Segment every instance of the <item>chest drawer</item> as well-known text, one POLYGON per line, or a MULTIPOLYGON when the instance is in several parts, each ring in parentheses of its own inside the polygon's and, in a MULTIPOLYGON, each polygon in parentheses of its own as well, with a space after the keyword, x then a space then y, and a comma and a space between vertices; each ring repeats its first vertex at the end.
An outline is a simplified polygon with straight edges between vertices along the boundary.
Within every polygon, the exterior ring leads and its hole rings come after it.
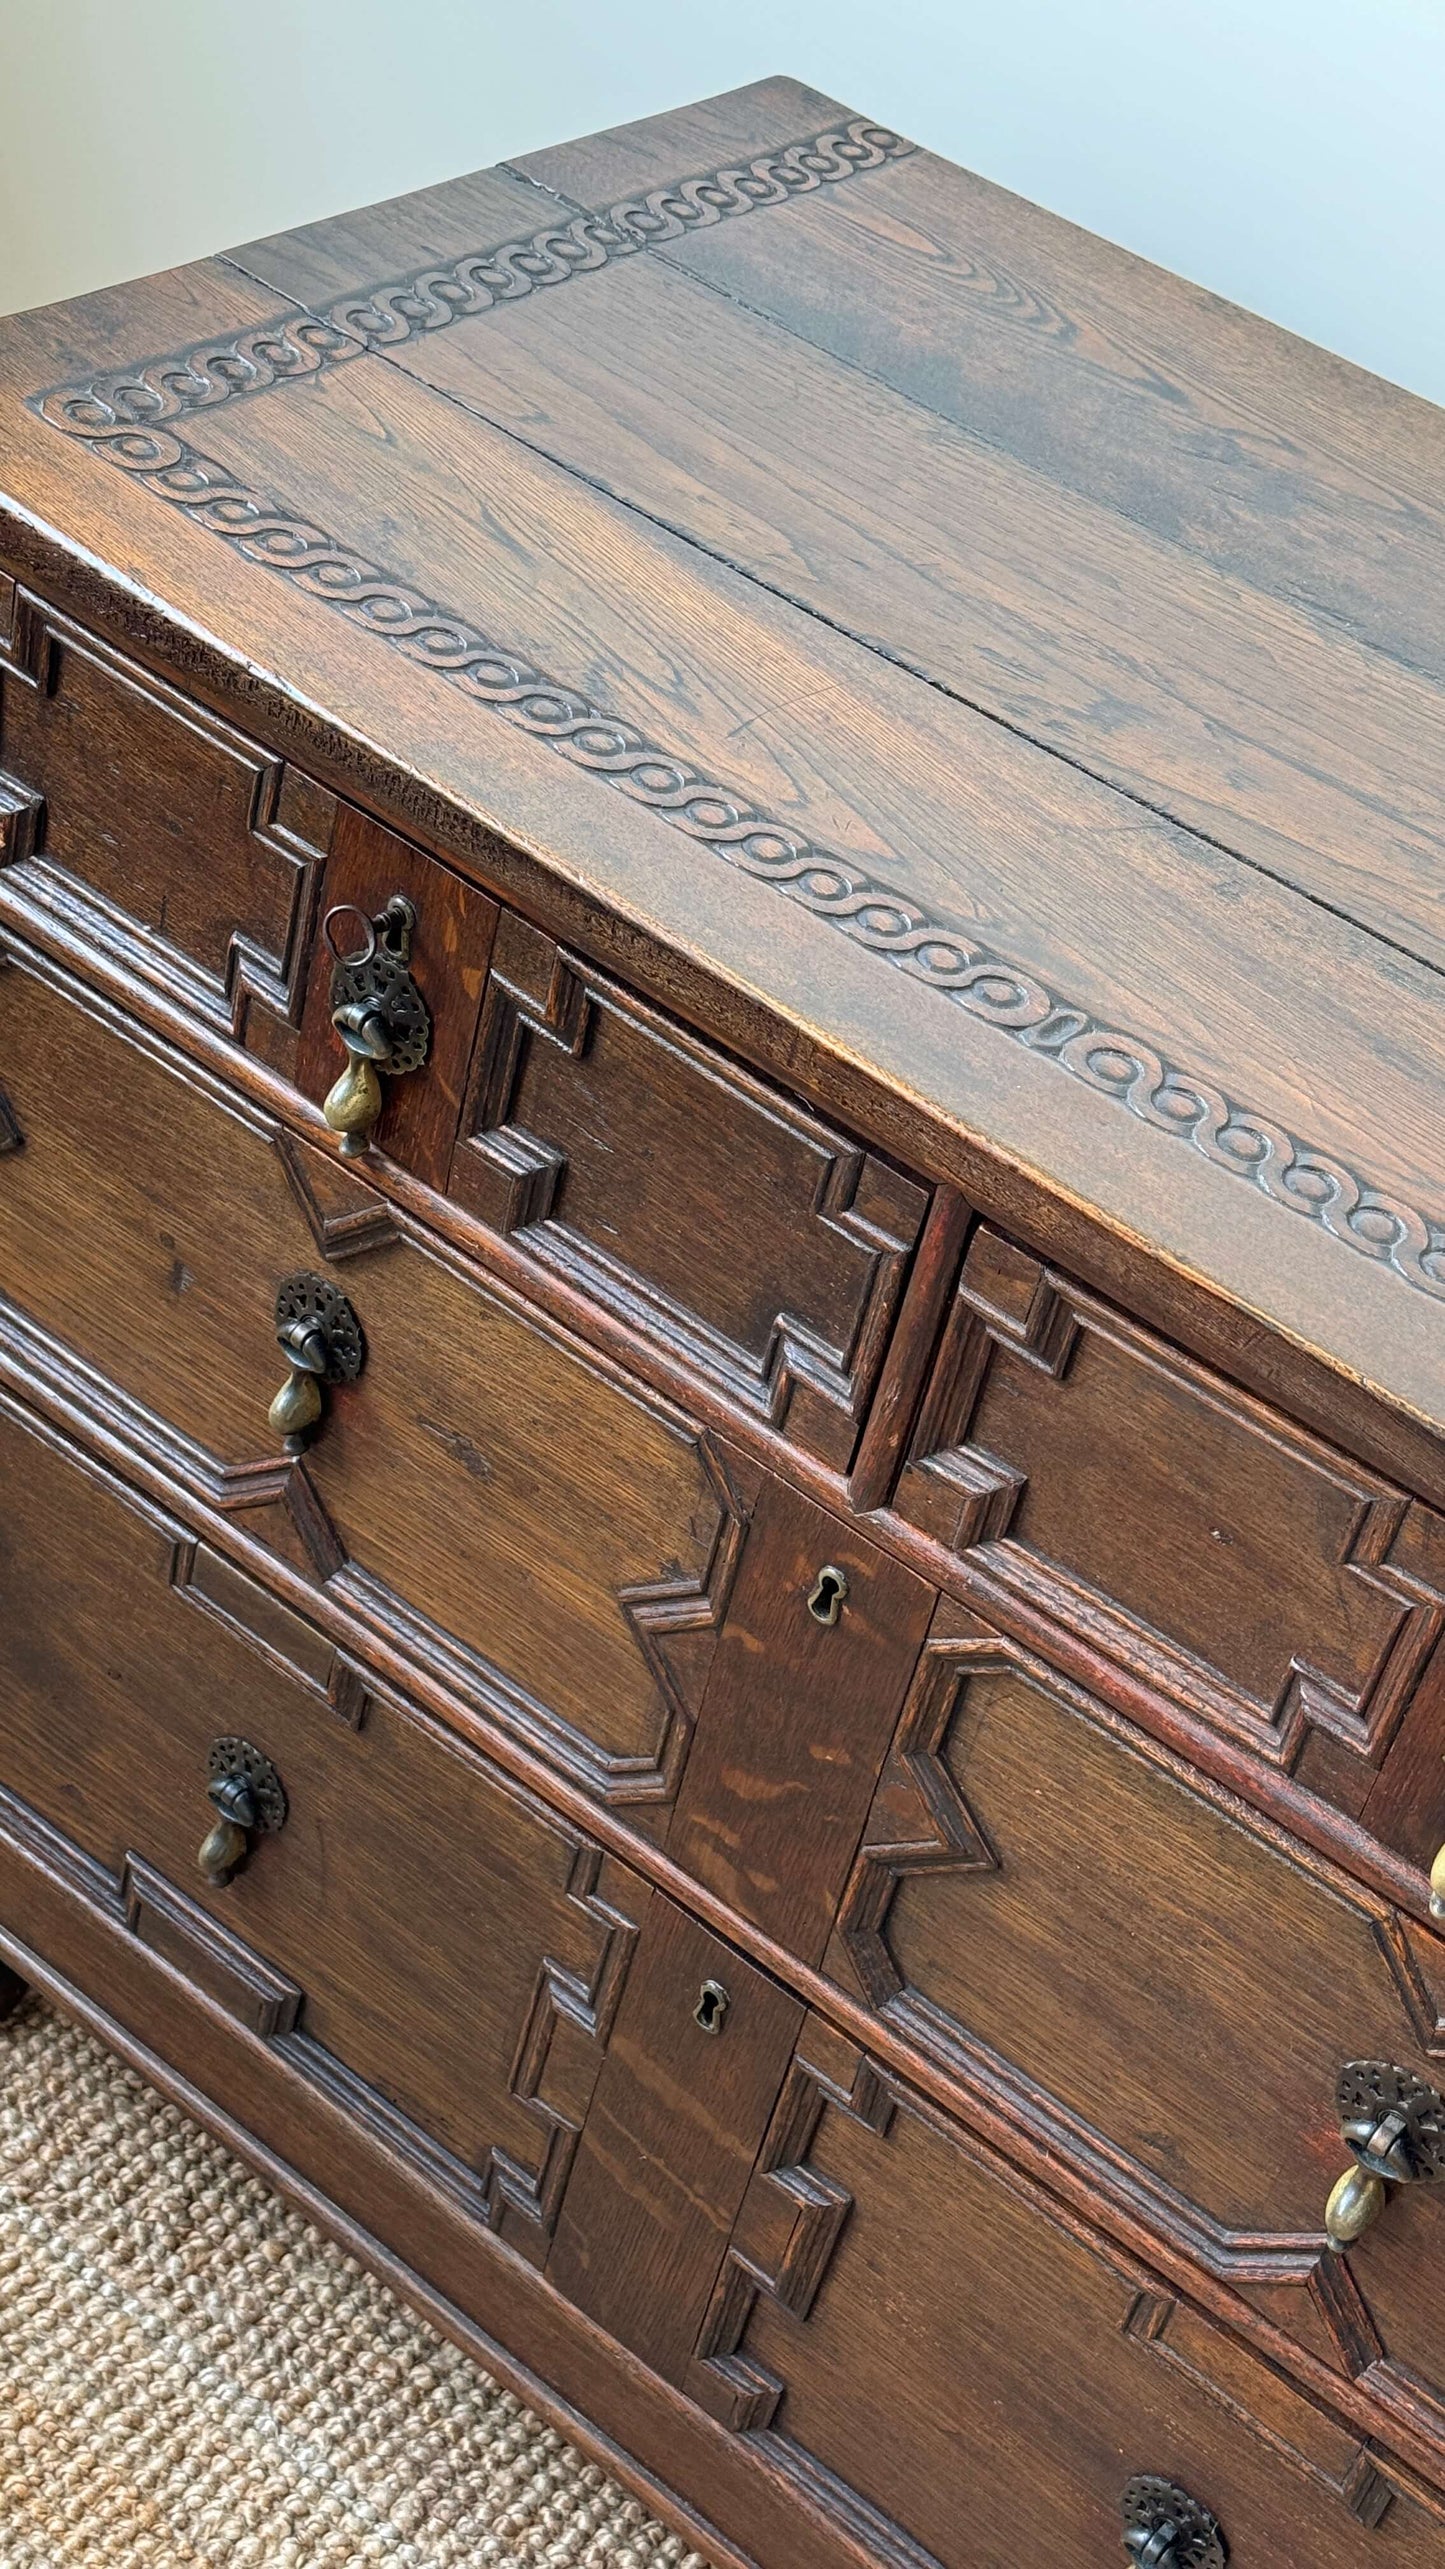
POLYGON ((23 1145, 0 1159, 0 1282, 21 1356, 124 1430, 164 1466, 327 1586, 361 1623, 658 1836, 673 1826, 679 1860, 810 1962, 820 1956, 935 1597, 928 1585, 822 1509, 800 1500, 396 1222, 382 1199, 343 1167, 245 1111, 94 1005, 79 1005, 43 975, 15 967, 1 979, 3 1079, 23 1145), (284 1456, 267 1410, 285 1374, 273 1323, 278 1287, 297 1275, 347 1299, 365 1350, 359 1378, 327 1389, 325 1415, 303 1456, 284 1456))
POLYGON ((922 1187, 515 917, 500 920, 468 1107, 453 1163, 452 1188, 459 1201, 605 1309, 641 1329, 693 1370, 839 1469, 849 1464, 929 1198, 922 1187))
POLYGON ((9 647, 0 642, 0 831, 0 908, 22 923, 42 920, 103 972, 149 987, 201 1027, 237 1040, 320 1104, 346 1060, 331 1026, 332 951, 321 932, 323 916, 338 910, 333 933, 348 951, 395 894, 414 907, 411 964, 431 1025, 422 1075, 384 1080, 377 1138, 384 1152, 435 1185, 446 1179, 498 911, 488 897, 333 794, 307 772, 129 660, 30 593, 10 590, 9 647))
POLYGON ((753 2443, 833 2524, 839 2553, 934 2569, 1041 2569, 1122 2559, 1125 2523, 1159 2527, 1165 2494, 1130 2484, 1169 2483, 1182 2544, 1155 2559, 1271 2569, 1283 2559, 1334 2569, 1445 2560, 1445 2523, 1423 2503, 1396 2490, 1359 2438, 1136 2266, 874 2071, 830 2031, 810 2023, 800 2044, 688 2378, 694 2395, 753 2443))
POLYGON ((974 1231, 941 1353, 898 1490, 900 1512, 961 1553, 1000 1598, 1229 1734, 1360 1819, 1427 1871, 1445 1821, 1445 1788, 1424 1809, 1394 1782, 1407 1769, 1420 1783, 1445 1754, 1445 1670, 1435 1656, 1445 1622, 1445 1524, 1433 1511, 1116 1313, 985 1225, 974 1231))
POLYGON ((201 1027, 237 1040, 319 1106, 347 1063, 332 1021, 334 956, 360 950, 396 898, 410 905, 408 965, 428 1024, 424 1061, 403 1076, 380 1075, 379 1113, 362 1138, 513 1242, 546 1271, 840 1470, 851 1462, 928 1202, 927 1189, 647 1005, 445 866, 323 788, 315 779, 24 591, 11 595, 10 640, 0 659, 0 914, 60 936, 112 981, 148 985, 201 1027))
POLYGON ((319 784, 127 660, 37 597, 6 582, 8 640, 0 649, 0 777, 14 814, 4 852, 12 871, 6 894, 65 911, 76 931, 164 991, 182 1008, 229 1032, 257 1000, 285 1022, 296 1015, 317 886, 336 817, 335 799, 319 784))
POLYGON ((1266 2296, 1271 2312, 1346 2374, 1358 2370, 1364 2344, 1382 2368, 1445 2388, 1437 2315, 1445 2267, 1445 2186, 1427 2180, 1439 2150, 1425 2137, 1414 2180, 1394 2188, 1376 2224, 1341 2261, 1325 2244, 1325 2203, 1353 2160, 1338 2099, 1341 2077, 1354 2062, 1379 2063, 1437 2091, 1445 2084, 1445 1942, 1318 1860, 971 1618, 942 1608, 870 1819, 828 1966, 938 2063, 1007 2097, 1021 2125, 1050 2124, 1094 2180, 1121 2190, 1194 2259, 1266 2296))
POLYGON ((0 1411, 0 1831, 44 1853, 50 1867, 254 2031, 281 2045, 294 2067, 427 2179, 541 2259, 647 1902, 645 1886, 531 1799, 361 1677, 314 1631, 165 1517, 5 1409, 0 1411), (210 1881, 198 1857, 220 1816, 208 1782, 236 1769, 246 1749, 260 1810, 229 1880, 210 1881))
POLYGON ((45 1335, 62 1379, 88 1367, 114 1389, 130 1429, 172 1469, 332 1586, 361 1618, 608 1799, 661 1804, 676 1787, 742 1525, 741 1509, 713 1450, 682 1420, 395 1223, 382 1200, 328 1156, 295 1144, 92 1006, 78 1004, 41 975, 17 968, 3 975, 2 1079, 24 1144, 1 1161, 0 1292, 45 1335), (361 1379, 327 1392, 327 1415, 303 1458, 286 1458, 267 1410, 286 1374, 275 1338, 278 1287, 310 1274, 349 1300, 364 1340, 361 1379))

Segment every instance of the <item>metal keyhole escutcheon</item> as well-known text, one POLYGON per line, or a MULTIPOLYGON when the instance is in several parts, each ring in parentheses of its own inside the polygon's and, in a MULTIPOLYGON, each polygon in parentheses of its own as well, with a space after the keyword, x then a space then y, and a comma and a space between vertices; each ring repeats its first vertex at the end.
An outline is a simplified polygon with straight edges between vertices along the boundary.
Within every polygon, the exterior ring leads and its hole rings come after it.
POLYGON ((694 2011, 694 2020, 701 2030, 710 2035, 717 2035, 721 2033, 730 2002, 728 1993, 721 1983, 708 1979, 702 1985, 694 2011))
POLYGON ((322 927, 336 960, 330 990, 332 1025, 346 1052, 348 1063, 324 1100, 323 1111, 345 1157, 365 1152, 384 1103, 379 1073, 397 1078, 418 1069, 428 1056, 431 1030, 429 1014, 408 968, 416 916, 413 904, 398 892, 374 920, 351 904, 340 904, 328 912, 322 927), (346 918, 360 922, 361 942, 353 951, 339 950, 334 933, 335 923, 346 918))
POLYGON ((807 1600, 808 1611, 815 1621, 830 1629, 838 1624, 848 1593, 848 1583, 844 1571, 829 1563, 819 1570, 807 1600))

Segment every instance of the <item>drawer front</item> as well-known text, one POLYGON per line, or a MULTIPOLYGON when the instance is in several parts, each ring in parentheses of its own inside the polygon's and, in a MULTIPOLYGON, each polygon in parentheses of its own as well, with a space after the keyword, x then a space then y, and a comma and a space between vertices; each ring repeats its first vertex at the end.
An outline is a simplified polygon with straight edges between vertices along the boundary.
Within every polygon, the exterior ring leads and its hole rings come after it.
POLYGON ((690 2378, 694 2396, 767 2455, 868 2557, 917 2569, 1040 2569, 1123 2560, 1124 2487, 1137 2474, 1174 2482, 1218 2523, 1231 2569, 1275 2569, 1283 2560, 1336 2569, 1445 2561, 1445 2524, 1386 2478, 1358 2437, 1161 2285, 882 2078, 826 2028, 809 2025, 743 2210, 690 2378))
POLYGON ((0 1831, 27 1845, 227 2011, 281 2045, 293 2066, 460 2204, 542 2259, 647 1901, 645 1886, 468 1753, 364 1682, 310 1626, 7 1404, 0 1411, 0 1831), (272 1764, 285 1794, 284 1825, 253 1837, 244 1863, 222 1889, 209 1886, 197 1852, 217 1816, 207 1797, 208 1758, 216 1740, 242 1738, 272 1764))
POLYGON ((1365 1812, 1445 1625, 1445 1523, 1431 1511, 1125 1320, 985 1226, 971 1240, 947 1336, 897 1495, 900 1512, 962 1553, 999 1588, 1359 1815, 1365 1812))
POLYGON ((46 1336, 28 1355, 64 1377, 93 1367, 92 1403, 125 1396, 127 1424, 168 1466, 330 1583, 385 1638, 433 1663, 449 1681, 604 1796, 660 1804, 676 1789, 742 1524, 716 1456, 686 1424, 397 1226, 382 1200, 328 1156, 295 1144, 38 971, 13 967, 0 982, 0 1077, 24 1145, 0 1160, 0 1293, 46 1336), (319 1272, 350 1298, 366 1339, 362 1378, 331 1393, 323 1427, 302 1461, 287 1464, 266 1413, 284 1373, 274 1335, 274 1300, 283 1278, 319 1272))
MULTIPOLYGON (((399 892, 416 911, 411 967, 432 1023, 426 1066, 406 1078, 384 1079, 377 1146, 430 1183, 444 1185, 460 1113, 496 917, 494 902, 335 796, 306 773, 129 661, 36 598, 0 578, 0 907, 20 923, 40 919, 80 942, 104 969, 149 986, 201 1025, 239 1040, 319 1105, 346 1062, 330 1022, 333 957, 320 932, 323 916, 340 904, 374 917, 399 892)), ((361 941, 361 923, 348 915, 333 931, 349 950, 361 941)))
POLYGON ((415 911, 409 965, 431 1027, 425 1063, 401 1077, 383 1076, 374 1147, 473 1212, 595 1303, 839 1469, 851 1462, 928 1201, 927 1190, 638 1000, 455 874, 33 596, 0 578, 0 917, 62 935, 114 982, 148 984, 198 1024, 241 1042, 318 1105, 347 1063, 331 1021, 333 946, 352 952, 395 894, 415 911))
POLYGON ((15 811, 3 855, 15 870, 5 893, 61 912, 83 935, 205 1022, 240 1032, 252 1001, 293 1023, 298 1012, 316 895, 335 816, 335 800, 321 785, 128 661, 28 593, 0 584, 0 743, 0 793, 15 811))
POLYGON ((478 1046, 477 1070, 451 1182, 458 1200, 607 1309, 648 1332, 686 1364, 839 1468, 849 1463, 927 1201, 923 1189, 513 917, 500 924, 478 1046))
POLYGON ((1351 2161, 1336 2106, 1339 2073, 1357 2059, 1401 2066, 1432 2087, 1445 2086, 1445 1942, 1284 1838, 979 1623, 945 1607, 919 1669, 829 1956, 829 1970, 963 2081, 988 2085, 1031 2127, 1050 2123, 1074 2157, 1213 2271, 1277 2292, 1276 2316, 1348 2372, 1361 2364, 1362 2294, 1389 2359, 1445 2386, 1437 2317, 1445 2270, 1445 2184, 1404 2184, 1343 2266, 1325 2246, 1324 2205, 1351 2161))

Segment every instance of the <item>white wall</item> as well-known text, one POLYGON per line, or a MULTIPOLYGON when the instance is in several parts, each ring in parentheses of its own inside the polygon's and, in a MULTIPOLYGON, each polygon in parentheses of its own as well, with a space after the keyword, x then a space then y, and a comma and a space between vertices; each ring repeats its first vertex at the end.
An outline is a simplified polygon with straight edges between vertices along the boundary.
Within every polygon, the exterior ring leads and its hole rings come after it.
POLYGON ((777 71, 788 71, 1045 204, 1440 401, 1445 401, 1445 0, 667 0, 244 0, 0 0, 0 311, 69 295, 777 71))

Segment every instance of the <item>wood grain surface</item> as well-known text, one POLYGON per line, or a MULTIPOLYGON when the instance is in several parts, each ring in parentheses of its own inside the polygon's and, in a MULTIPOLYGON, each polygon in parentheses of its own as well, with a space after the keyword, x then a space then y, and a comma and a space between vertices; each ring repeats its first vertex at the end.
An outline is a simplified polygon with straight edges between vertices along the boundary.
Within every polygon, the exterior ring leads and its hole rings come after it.
POLYGON ((1345 2164, 1335 2080, 1356 2055, 1445 2086, 1445 1957, 1426 1883, 1445 1830, 1444 424, 1439 414, 781 78, 0 326, 0 2019, 27 1977, 92 2013, 479 2346, 483 2324, 547 2380, 728 2569, 960 2569, 1117 2553, 1128 2474, 1164 2472, 1217 2514, 1232 2567, 1435 2560, 1445 2543, 1440 2187, 1404 2183, 1346 2259, 1324 2247, 1323 2202, 1345 2164), (337 1068, 324 914, 412 898, 430 1058, 389 1090, 371 1155, 342 1163, 317 1111, 337 1068), (273 1451, 276 1287, 304 1270, 352 1299, 366 1351, 303 1458, 273 1451), (209 1744, 246 1735, 283 1773, 289 1813, 219 1892, 196 1871, 209 1744))
MULTIPOLYGON (((1106 2254, 1085 2227, 1059 2221, 1047 2200, 905 2098, 868 2113, 831 2083, 814 2082, 813 2105, 781 2126, 737 2231, 738 2287, 717 2310, 712 2391, 719 2407, 741 2410, 774 2461, 876 2560, 966 2569, 983 2560, 1047 2569, 1061 2557, 1106 2562, 1121 2548, 1123 2486, 1136 2471, 1163 2475, 1211 2509, 1235 2569, 1262 2569, 1283 2550, 1338 2569, 1387 2560, 1428 2562, 1445 2553, 1445 2528, 1431 2509, 1393 2500, 1361 2443, 1155 2287, 1148 2271, 1106 2254), (806 2206, 836 2244, 812 2266, 779 2251, 806 2206)), ((811 2063, 805 2046, 798 2069, 805 2090, 811 2063)))
POLYGON ((487 881, 569 885, 634 918, 664 977, 699 957, 732 992, 715 1021, 747 1053, 786 1018, 799 1062, 863 1072, 881 1101, 932 1108, 942 1173, 965 1176, 964 1149, 1136 1239, 1438 1424, 1442 1132, 1439 1082, 1440 430, 1432 412, 780 81, 6 327, 0 455, 15 569, 57 561, 44 527, 135 565, 182 626, 202 625, 303 726, 320 657, 334 745, 383 799, 404 767, 427 808, 513 842, 487 881), (107 458, 116 377, 158 442, 107 458), (720 843, 708 815, 733 810, 763 833, 759 863, 720 843), (32 406, 52 386, 96 383, 98 404, 32 406), (522 673, 505 709, 476 673, 482 662, 522 673))

